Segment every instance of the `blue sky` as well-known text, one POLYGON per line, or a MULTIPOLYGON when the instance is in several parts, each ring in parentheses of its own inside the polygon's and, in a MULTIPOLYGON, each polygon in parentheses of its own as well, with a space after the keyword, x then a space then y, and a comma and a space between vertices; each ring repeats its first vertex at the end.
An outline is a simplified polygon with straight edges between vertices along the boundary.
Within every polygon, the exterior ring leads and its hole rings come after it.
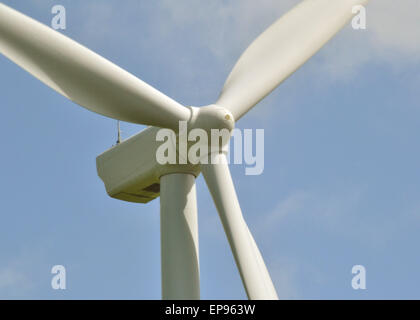
MULTIPOLYGON (((261 176, 246 176, 242 165, 230 166, 243 212, 261 250, 280 297, 294 299, 337 299, 420 298, 420 257, 418 253, 420 218, 420 152, 419 148, 420 102, 420 5, 418 1, 372 0, 368 8, 368 25, 365 31, 355 31, 349 26, 293 76, 237 123, 238 128, 265 129, 265 170, 261 176), (357 292, 351 288, 352 265, 363 264, 367 271, 367 290, 357 292)), ((0 298, 75 299, 160 299, 159 201, 143 205, 122 202, 109 198, 96 172, 95 157, 114 144, 116 137, 116 122, 78 107, 50 89, 0 55, 0 81, 2 104, 2 156, 0 160, 0 298), (51 288, 51 266, 63 264, 67 271, 67 289, 59 292, 51 288)), ((61 4, 67 8, 67 28, 63 33, 109 59, 183 104, 198 106, 214 102, 237 58, 254 38, 298 1, 288 0, 195 1, 191 0, 129 1, 65 0, 2 1, 46 24, 52 21, 51 6, 61 4)), ((199 218, 202 299, 241 299, 246 297, 224 233, 202 176, 197 179, 199 218)), ((123 123, 124 138, 136 133, 144 127, 123 123)))

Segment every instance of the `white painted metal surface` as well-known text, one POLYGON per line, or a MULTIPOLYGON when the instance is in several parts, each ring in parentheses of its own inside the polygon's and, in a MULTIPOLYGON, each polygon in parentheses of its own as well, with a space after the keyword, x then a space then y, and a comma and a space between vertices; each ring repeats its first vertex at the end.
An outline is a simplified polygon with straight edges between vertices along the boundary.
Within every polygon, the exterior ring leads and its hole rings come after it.
POLYGON ((200 299, 199 268, 198 227, 195 180, 195 176, 191 174, 177 173, 163 175, 160 180, 161 186, 161 196, 160 200, 161 206, 161 233, 162 299, 200 299))
POLYGON ((225 155, 221 153, 213 155, 212 163, 219 163, 213 164, 202 165, 202 172, 206 182, 217 208, 237 265, 249 299, 258 300, 268 300, 279 299, 267 269, 260 253, 244 219, 241 210, 225 155))
MULTIPOLYGON (((43 82, 67 98, 92 111, 120 120, 178 130, 179 121, 187 121, 191 128, 203 128, 207 132, 215 128, 226 128, 230 130, 234 127, 234 121, 239 119, 257 103, 308 60, 354 16, 352 9, 355 5, 366 4, 369 0, 305 0, 277 21, 252 43, 238 61, 228 78, 216 104, 198 109, 184 107, 124 70, 65 36, 38 22, 0 3, 0 52, 43 82)), ((198 233, 194 168, 186 172, 184 167, 157 165, 155 157, 156 142, 153 135, 158 128, 148 128, 140 135, 124 142, 98 157, 98 171, 111 196, 128 201, 147 202, 158 196, 157 180, 160 176, 162 261, 162 287, 164 299, 199 299, 198 233)), ((254 299, 277 299, 277 295, 261 255, 243 218, 227 163, 216 165, 202 165, 202 171, 218 210, 249 298, 254 299)), ((225 160, 224 154, 216 154, 216 159, 225 160)))
POLYGON ((302 2, 279 19, 257 38, 242 55, 230 74, 225 84, 221 94, 216 104, 224 107, 231 111, 236 121, 273 90, 283 81, 292 74, 327 43, 332 37, 347 24, 354 15, 352 11, 352 6, 366 4, 369 0, 307 0, 302 2))
POLYGON ((179 120, 188 121, 191 111, 131 74, 95 53, 60 33, 0 3, 0 52, 53 89, 69 99, 90 110, 109 117, 125 121, 161 127, 177 128, 179 120))

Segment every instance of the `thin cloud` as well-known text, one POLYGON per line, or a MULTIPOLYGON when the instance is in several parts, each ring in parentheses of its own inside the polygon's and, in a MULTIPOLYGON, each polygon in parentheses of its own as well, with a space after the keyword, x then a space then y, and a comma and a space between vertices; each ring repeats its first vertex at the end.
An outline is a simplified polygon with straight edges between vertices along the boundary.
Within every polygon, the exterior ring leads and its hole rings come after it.
MULTIPOLYGON (((400 2, 390 0, 370 1, 367 10, 367 30, 353 30, 350 26, 322 50, 315 69, 323 68, 334 79, 341 77, 347 78, 356 74, 358 69, 369 63, 381 63, 399 68, 406 66, 413 61, 420 62, 420 40, 416 31, 420 29, 420 2, 416 0, 407 0, 400 2)), ((220 59, 224 59, 229 62, 236 58, 256 36, 283 14, 300 1, 292 0, 282 2, 267 0, 257 2, 249 0, 225 2, 220 1, 200 2, 188 0, 175 2, 169 0, 165 0, 160 3, 163 10, 167 10, 169 19, 166 23, 173 26, 193 26, 201 35, 202 44, 207 45, 210 51, 220 59)))
POLYGON ((299 271, 298 264, 291 260, 284 257, 278 257, 274 263, 270 264, 269 268, 271 272, 271 277, 276 289, 279 299, 299 299, 299 290, 297 278, 299 271))
POLYGON ((30 264, 26 259, 26 257, 19 257, 11 260, 7 263, 0 267, 0 298, 4 299, 8 299, 12 298, 21 297, 28 293, 34 286, 34 282, 32 278, 29 274, 30 272, 25 271, 30 264))

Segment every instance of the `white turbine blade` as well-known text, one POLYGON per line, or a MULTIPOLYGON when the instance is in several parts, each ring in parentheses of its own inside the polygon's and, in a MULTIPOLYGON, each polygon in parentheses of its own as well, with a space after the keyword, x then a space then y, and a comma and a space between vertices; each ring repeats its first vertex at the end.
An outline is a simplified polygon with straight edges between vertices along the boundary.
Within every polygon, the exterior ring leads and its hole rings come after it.
POLYGON ((139 79, 74 41, 44 25, 0 3, 0 52, 37 78, 67 98, 90 110, 109 117, 129 122, 161 127, 178 128, 178 120, 188 120, 190 115, 189 109, 179 104, 139 79))
POLYGON ((225 231, 245 288, 249 299, 256 300, 272 300, 279 299, 267 269, 260 253, 244 219, 241 210, 227 163, 226 158, 224 154, 213 155, 211 164, 207 164, 201 165, 201 170, 220 216, 225 231))
POLYGON ((354 6, 366 4, 369 0, 305 0, 283 16, 272 25, 255 40, 241 56, 228 77, 216 104, 231 111, 236 121, 279 85, 283 81, 292 74, 327 43, 337 32, 349 22, 354 15, 352 11, 354 6))

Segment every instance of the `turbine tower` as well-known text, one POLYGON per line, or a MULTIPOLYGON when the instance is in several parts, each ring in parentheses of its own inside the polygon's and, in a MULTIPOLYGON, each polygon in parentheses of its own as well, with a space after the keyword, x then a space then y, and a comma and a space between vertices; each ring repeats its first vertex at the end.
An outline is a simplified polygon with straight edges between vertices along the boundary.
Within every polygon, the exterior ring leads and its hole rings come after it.
MULTIPOLYGON (((155 157, 160 143, 156 138, 160 128, 170 128, 179 136, 179 122, 186 121, 189 130, 202 128, 210 137, 212 129, 225 129, 230 133, 238 120, 308 60, 352 19, 354 6, 367 4, 368 0, 304 0, 263 32, 244 52, 229 75, 217 101, 212 105, 201 107, 185 107, 121 68, 65 36, 38 22, 0 3, 0 52, 8 58, 56 91, 79 105, 92 111, 118 120, 150 126, 138 134, 119 143, 99 156, 97 160, 98 173, 111 197, 131 202, 146 203, 160 196, 162 285, 162 299, 200 299, 197 212, 195 178, 202 173, 216 206, 248 297, 252 299, 278 299, 276 291, 262 257, 244 219, 226 159, 225 144, 199 156, 206 161, 161 165, 155 157)), ((179 145, 175 136, 173 147, 179 151, 179 145)))

